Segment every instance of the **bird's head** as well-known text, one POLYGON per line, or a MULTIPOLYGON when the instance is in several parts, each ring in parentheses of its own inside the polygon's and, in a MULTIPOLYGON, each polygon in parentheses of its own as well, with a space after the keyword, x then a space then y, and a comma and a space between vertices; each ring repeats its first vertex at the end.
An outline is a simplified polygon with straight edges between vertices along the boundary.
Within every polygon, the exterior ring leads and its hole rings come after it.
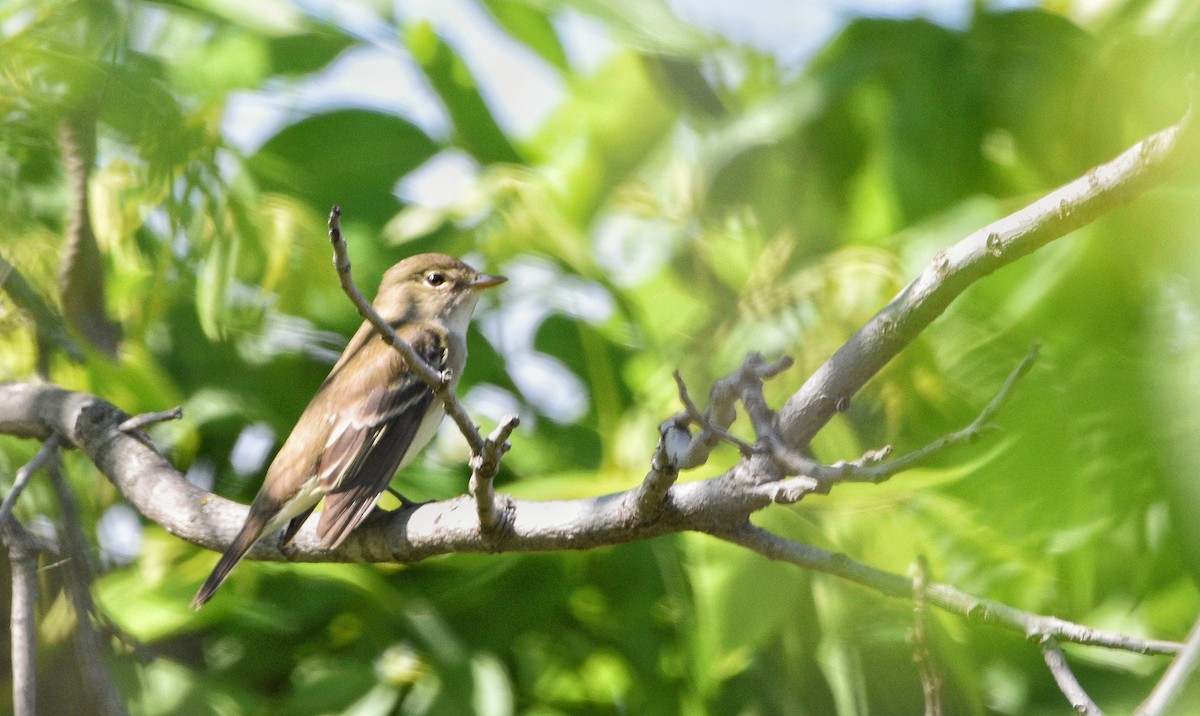
POLYGON ((429 253, 409 257, 396 264, 385 273, 374 304, 377 310, 386 321, 431 321, 441 317, 441 322, 452 331, 463 336, 481 290, 506 282, 506 277, 481 273, 459 259, 443 254, 429 253))

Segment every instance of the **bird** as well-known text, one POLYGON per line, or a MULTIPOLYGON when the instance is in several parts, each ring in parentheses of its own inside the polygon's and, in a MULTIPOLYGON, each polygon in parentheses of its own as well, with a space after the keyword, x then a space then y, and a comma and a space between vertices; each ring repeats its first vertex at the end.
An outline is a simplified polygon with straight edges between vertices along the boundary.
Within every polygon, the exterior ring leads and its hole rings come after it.
MULTIPOLYGON (((300 417, 273 460, 243 526, 190 603, 197 610, 210 600, 237 564, 259 539, 283 528, 279 546, 289 543, 323 498, 325 503, 317 525, 317 535, 325 547, 336 548, 367 518, 395 473, 410 464, 434 435, 444 416, 444 405, 409 366, 399 351, 384 341, 371 322, 363 322, 300 417)), ((460 260, 444 254, 430 253, 405 258, 386 271, 372 306, 428 366, 448 374, 453 390, 466 364, 466 330, 481 290, 506 282, 505 276, 482 274, 460 260)))

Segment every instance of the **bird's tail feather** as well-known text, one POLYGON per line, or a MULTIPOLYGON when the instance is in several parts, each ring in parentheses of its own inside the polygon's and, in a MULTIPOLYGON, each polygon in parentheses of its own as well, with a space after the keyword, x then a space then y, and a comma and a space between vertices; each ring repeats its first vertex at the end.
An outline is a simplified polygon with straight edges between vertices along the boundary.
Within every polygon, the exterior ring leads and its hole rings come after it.
POLYGON ((263 526, 260 521, 255 519, 251 516, 218 562, 210 575, 199 589, 191 602, 191 607, 197 610, 210 600, 232 570, 241 560, 262 534, 263 526))

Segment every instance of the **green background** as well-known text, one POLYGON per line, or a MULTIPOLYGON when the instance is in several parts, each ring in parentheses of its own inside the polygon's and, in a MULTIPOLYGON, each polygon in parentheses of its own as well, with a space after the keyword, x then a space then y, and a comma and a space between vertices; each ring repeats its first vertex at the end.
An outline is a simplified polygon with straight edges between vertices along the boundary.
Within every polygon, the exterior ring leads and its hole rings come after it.
MULTIPOLYGON (((324 216, 339 202, 359 282, 370 293, 387 265, 422 250, 455 253, 513 279, 479 310, 461 393, 486 430, 512 404, 524 417, 497 484, 522 499, 568 499, 633 488, 647 471, 660 420, 680 410, 671 371, 678 368, 697 397, 752 350, 795 356, 796 365, 767 386, 776 407, 940 250, 1183 116, 1200 46, 1200 11, 1185 2, 1064 2, 1010 12, 963 3, 963 23, 846 14, 810 58, 789 59, 679 16, 659 0, 479 1, 493 32, 561 83, 562 99, 528 132, 501 123, 466 53, 439 26, 377 1, 352 5, 376 20, 371 38, 324 13, 283 2, 12 2, 0 6, 0 253, 47 297, 54 296, 69 198, 55 137, 61 118, 94 106, 100 145, 89 198, 113 315, 126 335, 118 359, 53 357, 50 379, 107 398, 131 414, 183 405, 185 420, 156 428, 152 435, 180 470, 212 470, 217 493, 248 502, 262 475, 235 472, 230 451, 247 424, 285 435, 358 321, 330 266, 324 216), (347 52, 379 46, 413 64, 443 118, 439 131, 387 109, 334 99, 319 108, 291 104, 295 91, 347 52), (437 206, 406 202, 396 183, 446 151, 477 169, 437 206), (286 115, 253 149, 231 142, 226 110, 245 91, 261 92, 286 115), (565 17, 587 18, 612 44, 594 67, 572 58, 561 28, 565 17), (546 365, 570 401, 550 401, 521 370, 546 365)), ((216 557, 146 524, 140 551, 130 563, 95 547, 105 571, 94 590, 102 612, 144 644, 138 652, 116 645, 110 664, 136 714, 866 714, 918 714, 923 697, 907 641, 912 605, 692 534, 582 553, 454 555, 411 566, 243 564, 203 612, 187 604, 216 557)), ((971 421, 1035 340, 1044 356, 997 419, 1005 431, 879 486, 848 486, 754 518, 768 529, 902 574, 922 554, 936 579, 1019 608, 1140 636, 1182 639, 1200 610, 1197 429, 1200 425, 1200 187, 1190 166, 1169 183, 973 287, 818 436, 812 448, 827 463, 888 443, 905 452, 971 421)), ((1035 645, 1012 633, 935 612, 933 644, 951 714, 1068 713, 1035 645)), ((85 713, 69 633, 74 620, 53 565, 44 564, 39 629, 39 701, 46 713, 85 713)), ((1106 711, 1129 712, 1151 689, 1168 660, 1068 646, 1077 677, 1106 711)), ((464 493, 468 471, 462 443, 448 433, 394 483, 415 500, 464 493)), ((0 298, 0 380, 28 380, 37 355, 32 322, 0 298)), ((121 497, 82 457, 66 456, 90 532, 121 497)), ((22 521, 58 516, 51 489, 38 479, 17 506, 22 521)), ((38 445, 0 437, 0 474, 11 475, 38 445)), ((687 480, 719 474, 737 455, 723 447, 687 480)))

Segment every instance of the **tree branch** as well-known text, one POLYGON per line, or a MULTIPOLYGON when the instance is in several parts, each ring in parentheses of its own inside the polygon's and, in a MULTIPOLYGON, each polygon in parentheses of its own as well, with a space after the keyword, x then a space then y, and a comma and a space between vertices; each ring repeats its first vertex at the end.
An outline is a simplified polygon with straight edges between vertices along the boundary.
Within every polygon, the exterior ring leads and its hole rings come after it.
POLYGON ((1068 664, 1060 645, 1055 637, 1044 635, 1038 639, 1038 644, 1048 668, 1060 689, 1071 704, 1074 711, 1079 714, 1087 716, 1102 716, 1102 712, 1086 692, 1075 677, 1068 664))
POLYGON ((1151 693, 1135 711, 1135 716, 1159 716, 1166 713, 1175 699, 1195 670, 1200 659, 1200 618, 1193 625, 1183 649, 1172 663, 1151 693))
POLYGON ((17 472, 13 487, 4 503, 9 509, 0 516, 0 536, 8 550, 11 567, 12 589, 10 623, 13 703, 13 716, 34 716, 36 712, 36 626, 37 576, 38 556, 44 547, 11 513, 11 507, 23 484, 34 473, 53 455, 59 444, 58 434, 51 434, 34 458, 17 472))
POLYGON ((788 449, 774 435, 770 437, 774 457, 782 463, 789 473, 806 476, 815 479, 814 492, 828 493, 834 485, 840 482, 858 482, 881 483, 900 473, 922 464, 948 448, 975 440, 987 431, 999 428, 989 422, 1010 397, 1018 381, 1028 373, 1037 359, 1040 346, 1034 345, 1030 351, 1008 376, 999 391, 971 423, 959 430, 943 436, 920 448, 895 459, 883 462, 892 450, 891 446, 868 452, 857 460, 824 465, 788 449))
POLYGON ((942 678, 933 657, 932 640, 930 633, 926 594, 929 578, 927 561, 922 557, 918 557, 910 571, 913 602, 913 625, 910 632, 910 641, 913 652, 913 660, 918 670, 925 702, 924 716, 941 716, 944 712, 942 697, 942 678))
POLYGON ((114 680, 107 666, 106 655, 97 624, 101 619, 90 591, 94 580, 94 573, 89 559, 90 551, 77 502, 61 471, 61 461, 56 458, 48 467, 52 483, 60 505, 61 518, 59 542, 64 556, 64 588, 75 612, 76 622, 74 633, 78 665, 95 700, 96 711, 106 716, 121 716, 128 713, 114 680))
POLYGON ((10 622, 13 696, 13 716, 36 716, 36 638, 35 617, 37 594, 37 574, 38 550, 29 541, 16 536, 19 528, 15 520, 10 520, 1 528, 8 548, 12 572, 12 592, 10 622))
MULTIPOLYGON (((587 549, 626 543, 688 530, 706 533, 772 557, 853 581, 886 595, 911 599, 912 587, 908 579, 811 546, 792 542, 748 524, 747 515, 771 504, 767 484, 756 486, 745 461, 719 477, 672 485, 656 519, 646 520, 638 508, 639 489, 572 501, 513 501, 505 531, 488 532, 481 526, 475 500, 467 495, 441 502, 412 505, 368 521, 335 550, 322 545, 312 521, 301 528, 284 553, 272 539, 258 542, 247 556, 261 560, 315 562, 414 562, 438 555, 461 552, 537 552, 587 549)), ((42 384, 0 384, 0 433, 45 436, 58 431, 68 443, 79 447, 142 513, 175 536, 218 551, 228 546, 246 518, 247 508, 193 486, 152 447, 117 428, 129 417, 112 405, 96 397, 42 384)), ((1051 634, 1068 641, 1142 653, 1177 653, 1179 643, 1138 639, 1095 630, 1053 617, 1032 614, 940 584, 927 585, 927 603, 983 623, 995 624, 1030 635, 1051 634)))
POLYGON ((1198 132, 1190 109, 1178 123, 1142 140, 1111 161, 1090 169, 1082 176, 1012 214, 978 230, 951 247, 938 253, 924 271, 843 345, 787 402, 779 414, 780 436, 791 449, 803 449, 836 412, 848 410, 851 398, 947 308, 956 297, 978 280, 1082 226, 1115 207, 1125 203, 1169 177, 1195 151, 1198 132))
POLYGON ((92 226, 88 209, 88 183, 95 157, 96 127, 96 98, 91 98, 72 110, 60 123, 59 143, 70 190, 71 200, 66 239, 59 276, 59 286, 64 315, 70 326, 99 350, 110 357, 115 357, 122 337, 121 326, 109 318, 106 311, 106 298, 103 261, 92 226))
MULTIPOLYGON (((1145 654, 1175 654, 1183 648, 1179 642, 1137 639, 1120 634, 1100 631, 1051 616, 1037 615, 994 601, 974 596, 945 584, 931 583, 926 585, 926 598, 930 604, 981 623, 996 625, 1021 632, 1030 638, 1050 635, 1066 641, 1145 654)), ((789 562, 808 569, 826 573, 866 586, 889 596, 912 598, 912 582, 903 576, 878 569, 854 560, 844 554, 828 552, 819 548, 780 537, 748 523, 737 526, 725 525, 706 531, 711 535, 752 550, 772 559, 789 562)))
POLYGON ((508 439, 519 424, 519 418, 515 415, 508 415, 484 442, 481 452, 471 457, 472 473, 469 482, 469 492, 475 498, 477 510, 482 530, 487 533, 496 529, 502 521, 507 507, 511 507, 511 502, 498 503, 493 487, 494 478, 498 472, 501 458, 510 447, 508 439))
POLYGON ((52 433, 45 440, 39 450, 31 460, 15 472, 13 484, 8 493, 0 504, 0 525, 4 525, 10 517, 16 501, 33 475, 39 470, 50 460, 61 443, 61 437, 56 433, 52 433))

